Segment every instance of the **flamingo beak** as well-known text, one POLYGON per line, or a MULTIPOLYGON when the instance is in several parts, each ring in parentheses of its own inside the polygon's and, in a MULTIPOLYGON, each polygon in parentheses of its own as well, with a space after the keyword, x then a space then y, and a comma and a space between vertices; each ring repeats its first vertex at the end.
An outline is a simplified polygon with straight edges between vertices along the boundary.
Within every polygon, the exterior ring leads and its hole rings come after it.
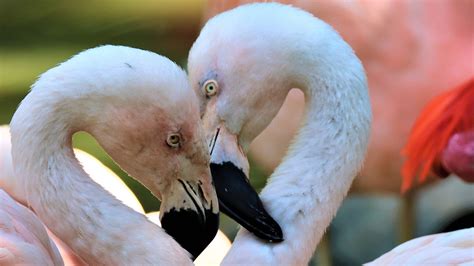
POLYGON ((179 179, 173 186, 164 197, 160 209, 160 217, 162 228, 180 244, 185 249, 191 254, 194 261, 213 239, 217 233, 219 225, 219 216, 217 198, 214 189, 209 193, 205 193, 201 183, 193 183, 179 179))
POLYGON ((215 135, 211 144, 211 159, 210 168, 216 189, 220 210, 261 239, 271 242, 279 242, 283 241, 283 234, 279 225, 266 211, 256 191, 253 189, 248 180, 248 161, 237 141, 237 137, 226 130, 226 128, 221 127, 215 135))

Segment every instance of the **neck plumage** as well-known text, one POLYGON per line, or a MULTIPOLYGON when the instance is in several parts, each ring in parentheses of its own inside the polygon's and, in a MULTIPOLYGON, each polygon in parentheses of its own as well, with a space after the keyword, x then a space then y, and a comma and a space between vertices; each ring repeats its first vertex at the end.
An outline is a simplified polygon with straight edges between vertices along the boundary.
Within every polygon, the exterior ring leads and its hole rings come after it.
POLYGON ((18 183, 23 185, 28 205, 32 208, 51 231, 62 240, 79 256, 89 264, 125 265, 132 264, 150 264, 169 259, 174 263, 178 261, 186 263, 190 262, 186 253, 178 244, 159 227, 151 223, 141 214, 135 212, 120 202, 92 180, 84 171, 74 155, 71 142, 72 134, 80 130, 88 130, 86 121, 81 118, 88 117, 87 111, 93 106, 83 106, 80 99, 72 99, 55 92, 47 93, 45 88, 35 88, 24 100, 13 117, 11 124, 13 164, 18 183), (79 105, 81 110, 73 110, 79 105))
MULTIPOLYGON (((294 78, 296 86, 304 91, 306 100, 306 110, 303 124, 283 161, 271 176, 260 196, 268 211, 282 227, 285 240, 277 244, 268 244, 260 241, 247 232, 241 232, 236 239, 227 258, 227 263, 238 262, 237 256, 246 252, 266 254, 265 262, 256 257, 254 261, 279 265, 306 265, 349 189, 352 182, 362 165, 368 143, 371 120, 371 111, 365 75, 362 65, 349 46, 338 37, 324 41, 334 50, 328 52, 324 58, 324 52, 314 55, 310 51, 300 52, 307 61, 294 64, 294 78)), ((338 35, 332 32, 325 32, 318 36, 338 35)), ((308 45, 311 49, 318 50, 314 45, 308 45)))

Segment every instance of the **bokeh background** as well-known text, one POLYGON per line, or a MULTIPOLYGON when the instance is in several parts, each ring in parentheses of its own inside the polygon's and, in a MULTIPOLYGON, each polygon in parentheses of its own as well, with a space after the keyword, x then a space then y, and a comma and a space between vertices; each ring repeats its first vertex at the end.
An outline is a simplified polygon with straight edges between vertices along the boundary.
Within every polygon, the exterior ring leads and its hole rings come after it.
MULTIPOLYGON (((83 0, 79 2, 54 0, 29 1, 23 0, 0 0, 0 124, 8 124, 21 99, 28 93, 29 88, 41 73, 83 50, 105 44, 124 45, 153 51, 168 57, 184 68, 189 49, 197 36, 206 16, 206 0, 83 0)), ((369 261, 389 250, 399 243, 399 231, 401 205, 400 196, 380 193, 368 195, 352 195, 345 200, 330 228, 331 233, 327 241, 331 255, 327 258, 319 258, 319 264, 350 265, 369 261)), ((460 217, 471 222, 473 218, 474 191, 472 186, 466 186, 456 179, 447 179, 434 186, 425 187, 423 192, 418 194, 414 208, 417 220, 413 230, 415 236, 437 232, 460 217), (440 195, 464 195, 461 197, 444 197, 440 195)), ((119 175, 134 192, 147 212, 159 210, 159 201, 152 196, 150 192, 123 172, 107 155, 89 134, 81 132, 74 135, 73 145, 92 154, 119 175)), ((264 186, 267 177, 258 165, 251 160, 251 182, 258 191, 264 186)), ((231 239, 235 236, 238 226, 224 215, 221 220, 221 228, 231 239)), ((318 264, 316 257, 310 264, 318 264)))

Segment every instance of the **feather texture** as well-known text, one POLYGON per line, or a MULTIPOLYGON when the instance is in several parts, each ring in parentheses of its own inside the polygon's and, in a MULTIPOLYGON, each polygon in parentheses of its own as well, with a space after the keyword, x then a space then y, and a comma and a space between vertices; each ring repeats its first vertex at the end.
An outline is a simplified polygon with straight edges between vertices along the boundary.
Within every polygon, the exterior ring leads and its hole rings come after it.
POLYGON ((418 174, 420 182, 425 181, 430 172, 441 167, 440 157, 448 142, 453 134, 474 129, 474 78, 471 78, 459 86, 440 95, 433 99, 425 108, 415 123, 413 127, 407 143, 401 152, 407 158, 402 168, 403 183, 402 184, 402 192, 406 191, 413 186, 415 178, 418 174))

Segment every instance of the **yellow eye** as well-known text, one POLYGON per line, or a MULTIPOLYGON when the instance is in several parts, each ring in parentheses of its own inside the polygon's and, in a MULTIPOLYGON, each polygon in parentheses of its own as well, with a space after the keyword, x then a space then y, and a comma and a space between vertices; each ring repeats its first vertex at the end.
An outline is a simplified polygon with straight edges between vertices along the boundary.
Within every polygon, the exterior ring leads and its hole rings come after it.
POLYGON ((205 82, 203 86, 205 94, 210 97, 216 95, 218 90, 218 84, 216 80, 209 80, 205 82))
POLYGON ((167 141, 168 146, 175 148, 179 147, 180 146, 181 138, 179 134, 174 133, 169 135, 168 136, 166 143, 167 141))

